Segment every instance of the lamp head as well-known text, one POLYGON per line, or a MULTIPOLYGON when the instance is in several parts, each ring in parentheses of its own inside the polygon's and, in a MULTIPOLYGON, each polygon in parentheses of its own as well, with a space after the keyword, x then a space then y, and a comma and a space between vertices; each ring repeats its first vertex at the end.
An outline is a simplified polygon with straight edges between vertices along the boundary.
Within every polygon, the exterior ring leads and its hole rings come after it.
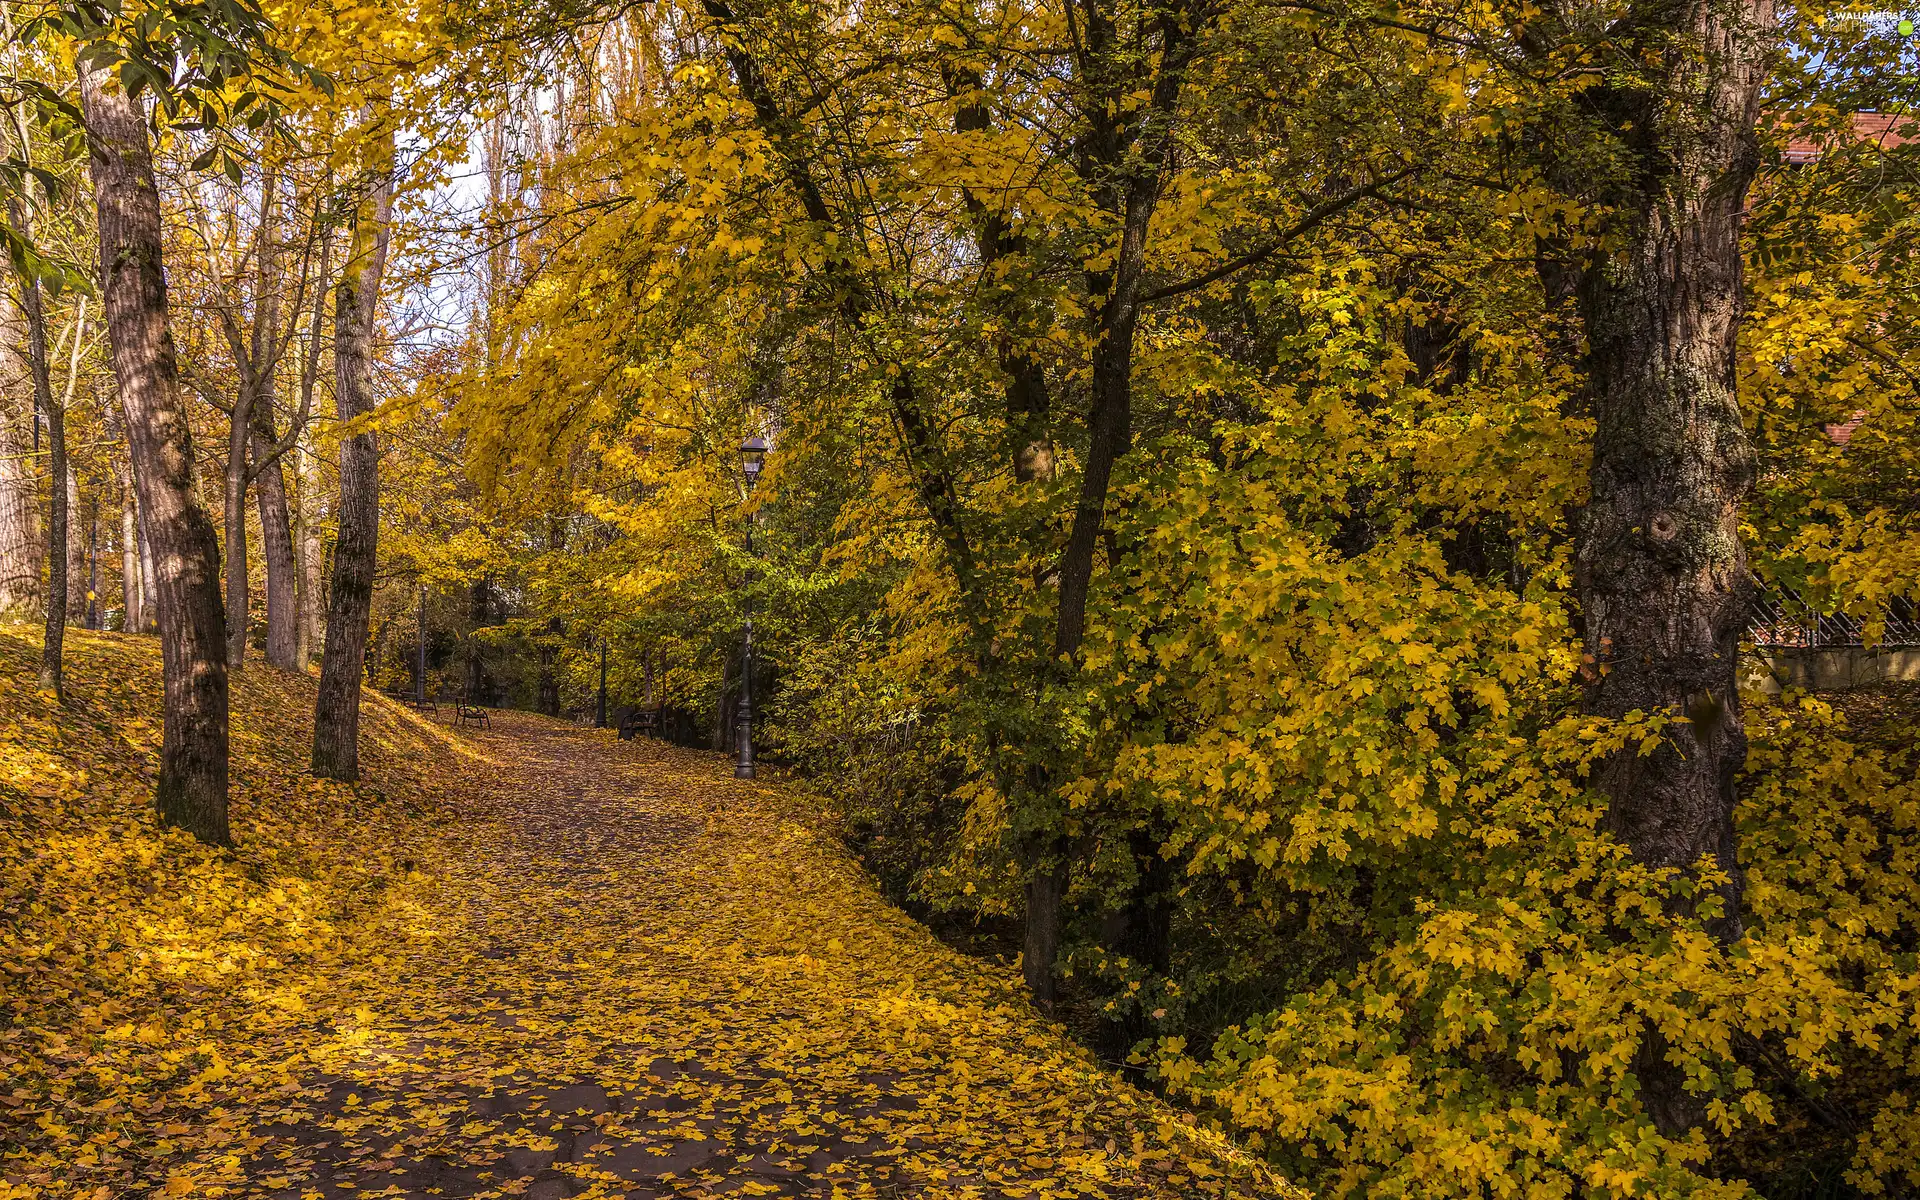
POLYGON ((757 478, 763 467, 770 446, 765 438, 757 434, 747 438, 741 445, 740 450, 743 468, 750 480, 757 478))

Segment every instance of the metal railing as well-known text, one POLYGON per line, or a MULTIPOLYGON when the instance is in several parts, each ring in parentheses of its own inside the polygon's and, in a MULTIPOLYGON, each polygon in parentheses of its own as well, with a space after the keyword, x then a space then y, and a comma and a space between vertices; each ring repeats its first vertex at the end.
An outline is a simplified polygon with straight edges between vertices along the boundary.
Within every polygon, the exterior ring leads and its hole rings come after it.
MULTIPOLYGON (((1756 647, 1768 649, 1833 649, 1863 647, 1866 621, 1844 614, 1824 614, 1791 589, 1775 588, 1755 594, 1749 614, 1748 635, 1756 647)), ((1897 601, 1886 615, 1883 631, 1874 646, 1887 648, 1920 646, 1920 613, 1912 603, 1897 601)))

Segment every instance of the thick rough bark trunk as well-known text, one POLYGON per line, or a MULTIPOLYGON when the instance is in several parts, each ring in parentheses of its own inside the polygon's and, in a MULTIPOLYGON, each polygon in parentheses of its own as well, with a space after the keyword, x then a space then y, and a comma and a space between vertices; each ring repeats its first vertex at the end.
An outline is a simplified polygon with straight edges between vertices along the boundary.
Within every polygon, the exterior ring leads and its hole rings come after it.
MULTIPOLYGON (((1596 428, 1590 499, 1579 530, 1577 573, 1589 664, 1584 697, 1588 712, 1615 718, 1636 710, 1671 717, 1667 742, 1648 756, 1631 747, 1600 763, 1594 779, 1609 802, 1604 824, 1642 863, 1694 875, 1709 859, 1725 877, 1707 892, 1706 926, 1726 942, 1741 936, 1741 890, 1733 828, 1734 780, 1747 752, 1736 688, 1738 642, 1747 616, 1751 582, 1738 528, 1740 507, 1754 476, 1754 459, 1736 401, 1735 341, 1743 306, 1739 233, 1746 193, 1758 160, 1755 127, 1774 19, 1771 0, 1694 0, 1657 11, 1629 40, 1655 67, 1646 78, 1614 84, 1594 96, 1614 127, 1632 131, 1624 147, 1630 166, 1606 197, 1616 222, 1618 250, 1584 270, 1578 296, 1590 348, 1589 377, 1596 428)), ((1651 1032, 1636 1065, 1647 1110, 1658 1128, 1673 1136, 1701 1123, 1704 1111, 1651 1032)), ((1702 903, 1675 901, 1675 910, 1702 912, 1702 903)))
POLYGON ((1022 959, 1023 978, 1036 1004, 1043 1010, 1050 1010, 1057 999, 1057 962, 1063 919, 1063 910, 1069 875, 1064 864, 1043 864, 1032 868, 1025 890, 1026 912, 1022 959))
MULTIPOLYGON (((378 452, 373 432, 359 432, 342 439, 337 534, 329 593, 323 659, 315 710, 312 768, 317 776, 348 780, 358 779, 357 733, 377 552, 378 520, 378 452)), ((377 301, 389 235, 393 141, 390 125, 375 143, 353 235, 352 251, 336 285, 335 326, 336 401, 339 418, 346 423, 373 411, 371 368, 377 301)))
POLYGON ((147 541, 152 545, 165 682, 163 742, 156 803, 160 819, 212 844, 228 844, 228 689, 218 543, 213 523, 194 498, 192 453, 186 409, 181 400, 162 264, 162 225, 144 113, 103 71, 82 69, 81 98, 90 144, 90 169, 98 211, 102 300, 147 541))

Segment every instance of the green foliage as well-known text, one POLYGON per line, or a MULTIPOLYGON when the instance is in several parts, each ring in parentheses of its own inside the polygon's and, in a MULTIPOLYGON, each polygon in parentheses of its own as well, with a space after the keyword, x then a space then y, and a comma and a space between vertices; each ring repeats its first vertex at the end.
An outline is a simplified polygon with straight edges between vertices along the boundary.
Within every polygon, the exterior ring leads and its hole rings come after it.
POLYGON ((948 800, 962 775, 945 743, 946 715, 913 693, 911 665, 893 660, 880 630, 852 626, 836 641, 803 641, 770 714, 766 749, 790 762, 828 802, 844 837, 895 902, 954 904, 928 875, 929 864, 943 862, 957 839, 961 808, 948 800))

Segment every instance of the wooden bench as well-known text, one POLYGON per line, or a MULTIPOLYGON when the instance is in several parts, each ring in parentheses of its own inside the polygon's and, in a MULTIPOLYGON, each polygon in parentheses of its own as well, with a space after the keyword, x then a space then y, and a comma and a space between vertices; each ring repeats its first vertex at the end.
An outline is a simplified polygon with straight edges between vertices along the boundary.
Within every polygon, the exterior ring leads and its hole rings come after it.
POLYGON ((458 702, 456 720, 458 726, 463 727, 470 723, 482 728, 490 728, 490 712, 486 707, 464 701, 458 702))
POLYGON ((617 729, 619 740, 631 740, 639 733, 644 732, 651 736, 658 735, 661 723, 661 710, 656 708, 626 710, 622 713, 617 729))
POLYGON ((417 697, 411 689, 401 688, 384 688, 384 694, 395 701, 421 712, 437 715, 438 707, 436 700, 431 696, 417 697))

